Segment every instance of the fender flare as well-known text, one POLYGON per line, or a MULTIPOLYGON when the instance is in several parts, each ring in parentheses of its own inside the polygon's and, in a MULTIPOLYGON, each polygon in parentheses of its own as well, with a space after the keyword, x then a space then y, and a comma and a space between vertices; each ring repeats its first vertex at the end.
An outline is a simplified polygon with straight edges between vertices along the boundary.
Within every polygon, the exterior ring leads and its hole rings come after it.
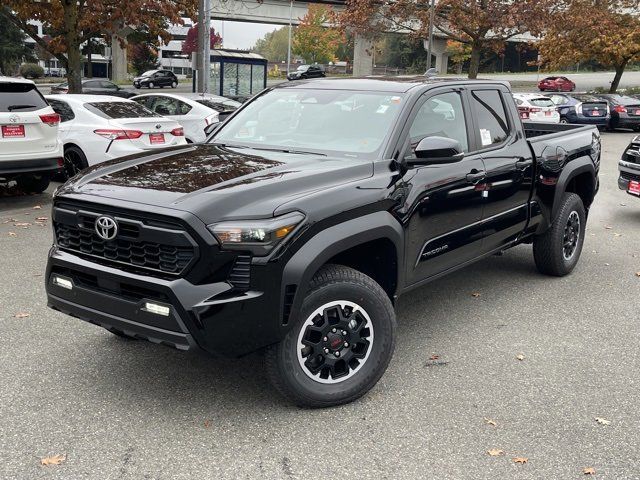
POLYGON ((552 213, 550 221, 552 223, 555 218, 560 205, 560 202, 571 180, 577 176, 584 173, 590 173, 594 183, 594 190, 596 187, 596 173, 594 164, 589 156, 582 156, 567 163, 560 175, 557 182, 555 190, 552 209, 552 213))
POLYGON ((310 282, 314 274, 329 260, 336 255, 349 249, 373 240, 386 239, 391 241, 395 245, 397 267, 396 292, 400 290, 403 273, 404 233, 401 223, 387 211, 380 211, 339 223, 319 232, 306 242, 288 261, 283 271, 280 293, 280 319, 284 319, 284 308, 288 290, 287 286, 295 285, 296 287, 290 311, 292 315, 288 320, 287 325, 295 324, 294 312, 298 312, 304 299, 310 282))

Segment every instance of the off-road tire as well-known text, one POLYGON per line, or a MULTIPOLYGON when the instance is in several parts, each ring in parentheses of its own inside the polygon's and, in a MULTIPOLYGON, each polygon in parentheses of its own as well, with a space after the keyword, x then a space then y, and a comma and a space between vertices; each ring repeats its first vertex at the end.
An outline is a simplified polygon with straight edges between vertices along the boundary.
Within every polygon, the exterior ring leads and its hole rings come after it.
POLYGON ((45 191, 48 187, 50 183, 50 177, 44 174, 42 175, 27 175, 21 176, 16 179, 17 186, 22 190, 29 193, 41 193, 45 191))
POLYGON ((267 347, 265 354, 265 364, 267 376, 278 391, 286 398, 299 406, 315 408, 334 406, 354 401, 369 391, 378 381, 385 371, 392 357, 395 345, 396 324, 395 313, 391 302, 387 294, 380 285, 367 275, 348 267, 337 265, 326 265, 312 279, 295 324, 280 343, 267 347), (313 312, 325 305, 339 301, 346 301, 355 303, 367 313, 375 333, 369 346, 370 352, 360 367, 347 378, 336 383, 321 383, 309 377, 298 359, 299 337, 307 319, 312 318, 313 312))
POLYGON ((541 273, 554 276, 564 276, 570 273, 578 262, 585 239, 586 215, 585 209, 581 198, 576 193, 564 193, 557 214, 550 228, 544 233, 535 237, 533 243, 533 251, 536 267, 541 273), (579 218, 579 232, 575 248, 569 259, 565 257, 565 247, 567 230, 570 217, 575 213, 579 218))

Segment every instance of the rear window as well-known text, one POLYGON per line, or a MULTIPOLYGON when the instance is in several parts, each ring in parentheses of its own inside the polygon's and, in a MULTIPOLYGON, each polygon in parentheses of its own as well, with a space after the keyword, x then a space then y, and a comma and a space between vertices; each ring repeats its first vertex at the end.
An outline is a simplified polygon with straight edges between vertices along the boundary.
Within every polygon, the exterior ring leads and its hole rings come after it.
POLYGON ((616 102, 622 105, 636 105, 639 103, 638 99, 631 97, 626 96, 622 96, 618 98, 617 97, 616 102))
POLYGON ((26 112, 39 110, 48 106, 47 102, 37 89, 34 84, 14 83, 0 83, 0 112, 26 112))
POLYGON ((532 98, 534 99, 529 99, 529 104, 530 102, 533 106, 540 107, 551 107, 555 106, 554 102, 549 98, 532 98))
POLYGON ((197 99, 196 102, 218 112, 231 112, 237 110, 241 104, 237 102, 229 100, 225 101, 221 101, 210 99, 197 99))
POLYGON ((135 102, 93 102, 84 104, 86 109, 104 118, 113 119, 132 118, 161 117, 158 115, 141 105, 135 102))

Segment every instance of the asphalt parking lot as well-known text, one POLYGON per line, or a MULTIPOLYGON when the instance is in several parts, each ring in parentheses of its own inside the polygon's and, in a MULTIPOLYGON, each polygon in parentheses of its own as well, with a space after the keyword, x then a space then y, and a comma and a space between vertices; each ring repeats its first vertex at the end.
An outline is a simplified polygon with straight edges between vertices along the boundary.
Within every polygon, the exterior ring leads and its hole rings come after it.
POLYGON ((265 381, 259 354, 238 360, 220 360, 141 342, 123 340, 93 326, 47 309, 42 276, 52 237, 48 218, 51 194, 20 196, 0 191, 0 340, 0 479, 316 479, 583 479, 585 468, 594 468, 597 478, 640 479, 640 301, 640 201, 617 189, 617 160, 633 133, 604 133, 601 188, 590 216, 582 259, 572 275, 560 279, 541 276, 535 271, 530 246, 519 246, 404 296, 397 305, 399 334, 395 355, 385 376, 369 394, 353 404, 325 410, 302 410, 285 403, 265 381), (60 465, 41 466, 40 460, 57 454, 66 456, 60 465))

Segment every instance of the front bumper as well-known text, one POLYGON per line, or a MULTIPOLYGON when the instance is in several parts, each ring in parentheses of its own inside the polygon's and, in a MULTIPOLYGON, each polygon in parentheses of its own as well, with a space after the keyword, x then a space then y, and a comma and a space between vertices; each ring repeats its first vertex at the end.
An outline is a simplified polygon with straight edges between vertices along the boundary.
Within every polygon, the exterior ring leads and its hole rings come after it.
MULTIPOLYGON (((628 192, 629 184, 630 181, 640 181, 640 164, 633 163, 620 160, 619 163, 619 170, 618 185, 619 189, 623 190, 628 192)), ((633 194, 629 194, 631 195, 637 198, 637 196, 633 194)))
MULTIPOLYGON (((183 350, 188 350, 196 347, 215 355, 230 357, 241 356, 278 341, 283 337, 283 329, 278 315, 280 311, 279 295, 266 295, 257 289, 238 293, 228 281, 195 286, 184 278, 170 280, 135 274, 95 263, 54 246, 50 251, 46 274, 46 287, 49 307, 107 329, 183 350), (170 311, 166 317, 143 309, 147 302, 168 306, 170 311), (71 280, 74 288, 68 289, 52 282, 55 275, 71 280)), ((272 280, 275 272, 260 271, 269 267, 252 267, 252 286, 280 285, 272 280)))

